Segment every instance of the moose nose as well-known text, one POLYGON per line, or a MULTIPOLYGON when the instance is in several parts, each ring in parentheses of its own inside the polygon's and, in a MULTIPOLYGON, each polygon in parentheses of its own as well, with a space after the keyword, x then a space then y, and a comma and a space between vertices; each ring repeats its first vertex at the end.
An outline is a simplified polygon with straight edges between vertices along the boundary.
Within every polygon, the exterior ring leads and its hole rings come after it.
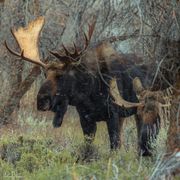
POLYGON ((46 111, 50 109, 50 100, 46 100, 46 102, 43 107, 43 110, 46 111))
POLYGON ((50 110, 51 106, 51 102, 50 99, 47 99, 43 100, 38 100, 37 103, 37 110, 42 111, 46 111, 50 110))

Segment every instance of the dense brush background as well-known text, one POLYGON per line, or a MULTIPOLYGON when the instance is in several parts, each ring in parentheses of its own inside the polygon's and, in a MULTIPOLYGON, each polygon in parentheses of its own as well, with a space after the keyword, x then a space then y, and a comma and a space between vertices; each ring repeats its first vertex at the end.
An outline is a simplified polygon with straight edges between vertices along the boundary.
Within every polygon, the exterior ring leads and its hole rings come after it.
MULTIPOLYGON (((118 152, 110 153, 109 144, 109 139, 105 123, 99 123, 95 142, 93 146, 88 148, 88 153, 86 147, 83 143, 83 135, 81 130, 77 113, 73 107, 69 107, 68 111, 65 117, 62 127, 58 129, 54 129, 51 124, 53 114, 50 112, 38 112, 36 109, 36 98, 37 92, 44 79, 43 73, 41 73, 32 84, 30 89, 25 94, 9 119, 10 123, 0 129, 0 178, 5 179, 105 179, 147 179, 153 176, 166 150, 166 141, 168 124, 169 106, 162 108, 162 127, 157 141, 154 145, 156 149, 152 158, 142 158, 137 156, 137 137, 135 123, 133 117, 128 118, 124 124, 122 139, 122 147, 118 152)), ((175 40, 179 39, 180 33, 180 11, 178 1, 158 0, 135 0, 131 1, 123 0, 12 0, 0 0, 0 103, 0 110, 5 107, 8 99, 30 72, 33 66, 23 61, 19 61, 7 52, 3 44, 4 40, 7 40, 12 48, 18 51, 18 47, 10 32, 11 27, 25 26, 31 20, 41 15, 45 16, 46 22, 41 35, 39 46, 42 59, 51 59, 52 57, 48 54, 48 50, 60 49, 62 43, 67 45, 73 42, 83 42, 82 35, 82 31, 87 31, 88 23, 90 23, 95 15, 97 21, 91 44, 92 46, 103 40, 113 37, 121 37, 122 41, 118 40, 113 43, 114 48, 120 53, 129 53, 134 52, 144 57, 144 63, 148 63, 153 61, 158 64, 165 62, 164 52, 165 50, 163 42, 167 39, 175 40), (127 38, 132 35, 133 37, 127 38)), ((169 92, 165 92, 166 97, 169 92)))

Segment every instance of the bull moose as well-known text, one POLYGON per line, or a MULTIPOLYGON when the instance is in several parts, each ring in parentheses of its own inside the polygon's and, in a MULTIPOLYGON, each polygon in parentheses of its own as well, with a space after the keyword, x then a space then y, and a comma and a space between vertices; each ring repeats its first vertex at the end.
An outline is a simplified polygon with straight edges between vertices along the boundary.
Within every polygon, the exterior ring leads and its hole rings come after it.
MULTIPOLYGON (((54 112, 53 127, 60 127, 62 123, 64 115, 69 105, 75 106, 79 115, 81 125, 86 141, 90 143, 93 141, 96 131, 96 122, 101 121, 106 121, 108 129, 111 149, 115 149, 120 147, 120 134, 123 122, 123 118, 135 114, 136 118, 138 133, 140 151, 142 152, 142 155, 150 155, 148 129, 143 124, 143 117, 144 107, 143 103, 139 102, 136 90, 134 84, 134 78, 137 77, 145 77, 147 72, 144 68, 140 66, 133 68, 132 72, 127 71, 130 63, 132 67, 133 60, 138 59, 135 55, 131 56, 131 61, 129 61, 128 55, 122 55, 117 53, 108 42, 102 42, 95 46, 91 47, 89 45, 95 25, 95 20, 89 27, 88 35, 84 34, 85 44, 83 48, 79 48, 74 43, 74 47, 67 48, 62 44, 62 50, 58 51, 49 51, 58 60, 53 62, 45 63, 40 60, 38 45, 39 36, 45 21, 43 17, 40 17, 29 23, 27 27, 12 30, 12 33, 16 40, 22 52, 18 53, 9 48, 9 47, 5 41, 5 45, 8 51, 24 60, 42 67, 45 72, 46 81, 41 86, 37 96, 37 109, 41 111, 46 111, 50 110, 54 112), (129 75, 133 72, 133 76, 129 75)), ((150 123, 150 128, 158 121, 156 116, 155 121, 150 123)), ((153 132, 156 136, 158 132, 153 132)), ((145 82, 142 78, 139 80, 145 82)))

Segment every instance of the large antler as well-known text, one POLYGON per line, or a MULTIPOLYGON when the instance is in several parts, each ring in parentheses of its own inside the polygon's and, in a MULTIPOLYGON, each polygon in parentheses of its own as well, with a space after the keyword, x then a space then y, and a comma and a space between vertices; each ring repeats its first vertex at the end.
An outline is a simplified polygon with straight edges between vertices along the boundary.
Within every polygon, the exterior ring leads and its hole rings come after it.
POLYGON ((114 97, 115 101, 116 104, 122 107, 129 108, 143 106, 143 104, 141 103, 135 103, 129 102, 123 99, 120 94, 118 90, 117 83, 116 84, 116 79, 112 79, 110 85, 110 91, 112 96, 114 97))
POLYGON ((162 104, 165 104, 166 103, 163 97, 163 95, 162 91, 152 91, 144 88, 141 81, 138 77, 135 77, 133 80, 133 88, 136 93, 139 97, 140 102, 141 101, 145 101, 144 100, 149 97, 154 97, 156 101, 162 104))
POLYGON ((44 17, 39 17, 33 21, 30 22, 27 27, 21 27, 16 30, 15 29, 11 30, 11 31, 19 46, 21 50, 21 53, 16 52, 11 49, 7 44, 5 40, 5 45, 8 51, 14 55, 24 60, 35 64, 40 66, 44 68, 46 68, 46 64, 41 61, 40 58, 38 46, 39 38, 40 33, 43 27, 45 21, 44 17))
POLYGON ((64 53, 62 54, 59 52, 55 51, 51 51, 49 52, 57 58, 64 63, 69 64, 67 63, 76 62, 78 61, 80 56, 85 52, 90 42, 95 26, 96 22, 95 17, 92 24, 88 24, 88 34, 87 36, 85 32, 83 32, 84 36, 85 42, 83 49, 81 50, 78 49, 75 43, 73 43, 74 49, 73 53, 72 51, 71 53, 62 43, 62 47, 64 51, 64 53))

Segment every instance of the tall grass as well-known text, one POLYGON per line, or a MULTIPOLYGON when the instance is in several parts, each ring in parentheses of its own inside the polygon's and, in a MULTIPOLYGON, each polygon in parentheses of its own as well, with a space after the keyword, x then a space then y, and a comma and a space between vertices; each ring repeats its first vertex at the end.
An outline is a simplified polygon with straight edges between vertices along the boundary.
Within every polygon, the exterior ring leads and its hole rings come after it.
POLYGON ((51 122, 43 118, 39 119, 31 116, 30 114, 24 114, 20 113, 15 127, 6 127, 1 129, 0 146, 0 153, 1 157, 0 162, 0 176, 3 179, 36 179, 40 180, 59 179, 108 179, 146 179, 150 176, 154 169, 157 159, 161 157, 165 150, 166 129, 161 129, 160 134, 157 141, 154 145, 155 149, 153 158, 148 158, 138 157, 137 152, 137 138, 135 124, 133 118, 128 119, 124 124, 122 139, 122 145, 121 149, 115 152, 110 152, 109 145, 109 139, 106 124, 103 122, 98 123, 98 127, 96 137, 92 146, 84 144, 82 131, 79 123, 78 116, 71 115, 74 111, 67 115, 61 128, 55 129, 52 127, 51 122))

